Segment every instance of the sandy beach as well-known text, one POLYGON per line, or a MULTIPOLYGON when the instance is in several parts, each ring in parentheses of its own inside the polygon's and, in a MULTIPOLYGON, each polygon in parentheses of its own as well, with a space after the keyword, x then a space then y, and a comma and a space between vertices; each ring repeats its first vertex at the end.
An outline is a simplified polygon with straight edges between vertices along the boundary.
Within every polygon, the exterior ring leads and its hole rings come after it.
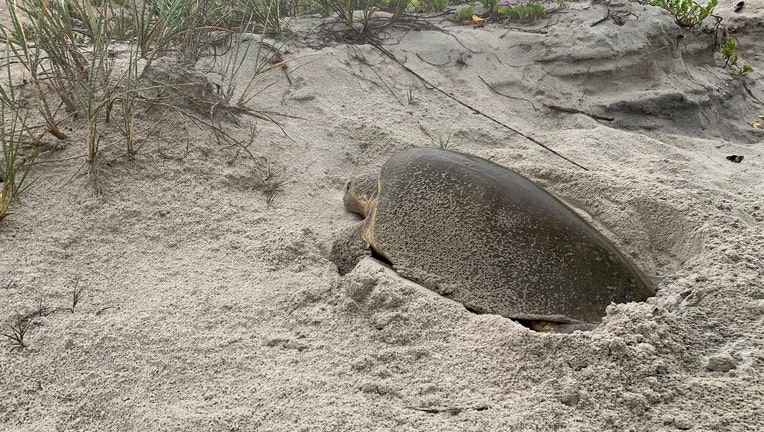
POLYGON ((755 431, 764 423, 764 128, 754 127, 764 114, 764 0, 749 0, 738 14, 733 1, 721 0, 716 10, 752 71, 742 78, 731 74, 714 48, 714 33, 685 31, 662 9, 624 1, 545 3, 549 12, 536 23, 459 26, 443 16, 427 19, 428 26, 394 25, 381 33, 379 45, 341 43, 324 36, 326 18, 303 15, 287 23, 293 33, 282 56, 295 59, 255 81, 260 91, 247 105, 273 120, 245 115, 215 123, 230 137, 252 144, 247 147, 223 145, 210 128, 179 115, 151 110, 139 113, 140 149, 132 160, 104 141, 99 170, 99 195, 84 164, 86 131, 77 117, 63 122, 68 138, 40 156, 30 176, 37 180, 0 225, 0 321, 8 327, 18 315, 49 310, 33 319, 22 351, 0 340, 0 431, 755 431), (342 206, 345 183, 358 174, 377 171, 394 152, 413 147, 442 147, 483 157, 524 174, 575 210, 656 281, 657 295, 643 303, 613 304, 597 330, 570 334, 538 333, 499 315, 479 315, 402 277, 370 257, 341 277, 328 252, 337 232, 361 220, 342 206), (744 155, 740 164, 726 159, 729 155, 744 155), (82 295, 72 308, 73 291, 82 295))

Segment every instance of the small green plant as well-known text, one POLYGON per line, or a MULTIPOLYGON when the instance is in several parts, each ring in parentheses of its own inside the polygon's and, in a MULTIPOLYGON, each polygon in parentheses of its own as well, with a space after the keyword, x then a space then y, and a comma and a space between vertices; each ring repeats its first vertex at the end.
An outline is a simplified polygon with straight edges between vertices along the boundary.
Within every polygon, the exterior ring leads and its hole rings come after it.
POLYGON ((412 8, 418 12, 439 12, 444 10, 448 5, 448 0, 410 0, 406 8, 412 8))
POLYGON ((737 45, 736 40, 731 38, 727 40, 727 44, 722 47, 722 54, 725 59, 725 63, 722 68, 730 67, 736 75, 741 76, 745 75, 752 70, 749 64, 745 64, 741 67, 737 65, 739 58, 735 52, 737 45))
POLYGON ((497 5, 499 2, 499 0, 479 0, 481 4, 482 4, 486 11, 493 14, 496 10, 497 5))
POLYGON ((508 5, 509 1, 504 3, 498 8, 498 13, 503 15, 509 18, 523 22, 536 22, 547 10, 541 5, 537 3, 529 3, 525 5, 517 6, 508 5))
POLYGON ((698 25, 709 16, 713 13, 714 9, 718 4, 718 0, 710 0, 704 7, 692 0, 647 0, 647 4, 660 7, 670 12, 680 26, 692 28, 698 25))
POLYGON ((413 93, 413 90, 410 86, 407 91, 407 100, 409 105, 413 105, 417 103, 417 101, 413 93))
POLYGON ((456 12, 453 17, 454 22, 460 23, 466 20, 470 20, 474 14, 475 10, 475 6, 469 6, 464 8, 463 8, 456 12))

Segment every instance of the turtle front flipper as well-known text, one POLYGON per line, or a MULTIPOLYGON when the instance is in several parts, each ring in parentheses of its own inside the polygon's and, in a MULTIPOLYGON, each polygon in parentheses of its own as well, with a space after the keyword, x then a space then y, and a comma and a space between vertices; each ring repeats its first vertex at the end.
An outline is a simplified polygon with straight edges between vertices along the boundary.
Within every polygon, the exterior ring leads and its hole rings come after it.
POLYGON ((344 275, 352 271, 364 256, 371 256, 372 253, 369 244, 363 239, 362 234, 364 227, 364 222, 359 223, 343 229, 338 232, 331 248, 330 255, 330 259, 337 266, 339 274, 344 275))

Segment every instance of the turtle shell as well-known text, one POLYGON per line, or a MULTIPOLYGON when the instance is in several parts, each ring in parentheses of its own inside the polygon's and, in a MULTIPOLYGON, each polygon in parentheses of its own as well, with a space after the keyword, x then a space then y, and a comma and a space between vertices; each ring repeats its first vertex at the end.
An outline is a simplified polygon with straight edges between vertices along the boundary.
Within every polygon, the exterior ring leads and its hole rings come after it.
POLYGON ((601 321, 609 304, 642 301, 656 294, 648 278, 608 240, 563 203, 520 174, 482 158, 446 150, 417 148, 397 153, 383 165, 379 178, 377 201, 367 218, 362 235, 375 251, 387 259, 400 274, 464 305, 475 312, 499 314, 513 319, 595 323, 601 321))

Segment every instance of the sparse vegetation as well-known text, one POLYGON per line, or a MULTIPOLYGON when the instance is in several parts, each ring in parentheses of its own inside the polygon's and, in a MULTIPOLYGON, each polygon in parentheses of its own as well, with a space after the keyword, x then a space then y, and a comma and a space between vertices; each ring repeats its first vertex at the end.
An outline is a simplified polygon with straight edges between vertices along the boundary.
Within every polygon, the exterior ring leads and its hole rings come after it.
POLYGON ((541 4, 535 3, 526 3, 528 4, 516 6, 504 4, 498 8, 498 13, 511 19, 523 22, 535 22, 547 11, 541 4))
POLYGON ((27 332, 31 325, 31 318, 22 316, 17 311, 15 319, 10 323, 6 324, 5 329, 0 334, 2 336, 8 339, 11 344, 11 350, 22 350, 26 348, 25 337, 27 332))
MULTIPOLYGON (((230 36, 232 48, 212 61, 221 77, 219 84, 222 99, 238 107, 246 106, 257 95, 258 89, 255 82, 263 73, 281 68, 288 62, 281 59, 281 47, 272 42, 262 39, 257 39, 251 34, 240 32, 230 36), (243 76, 249 76, 244 88, 236 89, 237 77, 243 76)), ((264 27, 264 33, 268 28, 264 27)))
POLYGON ((496 11, 496 8, 499 2, 499 0, 479 0, 487 12, 492 13, 496 11))
POLYGON ((282 0, 243 0, 244 19, 242 23, 254 22, 262 26, 262 33, 265 35, 278 35, 282 33, 281 20, 282 14, 286 11, 282 4, 282 0))
POLYGON ((714 9, 718 5, 718 0, 710 0, 704 7, 692 0, 647 0, 647 4, 660 7, 669 11, 679 25, 684 27, 691 28, 695 27, 712 14, 714 9))
POLYGON ((474 14, 475 10, 475 6, 468 6, 461 9, 454 14, 452 18, 454 22, 460 23, 466 20, 471 20, 471 18, 474 14))
MULTIPOLYGON (((218 92, 212 92, 206 113, 211 117, 220 111, 230 111, 222 118, 229 119, 252 111, 245 107, 256 93, 253 83, 258 74, 284 65, 273 60, 280 56, 279 48, 250 33, 255 27, 262 35, 280 35, 283 30, 281 26, 282 2, 278 0, 168 1, 164 2, 126 1, 66 0, 52 2, 37 0, 5 0, 11 23, 7 26, 0 25, 0 35, 5 43, 2 60, 8 71, 0 98, 14 122, 4 122, 3 146, 18 155, 18 139, 22 137, 42 143, 48 133, 60 140, 67 137, 60 122, 80 119, 87 129, 85 161, 97 186, 98 158, 104 148, 124 144, 124 154, 132 158, 137 151, 136 141, 145 140, 152 127, 142 132, 136 129, 136 113, 141 107, 167 106, 167 101, 159 96, 164 89, 217 87, 218 92), (177 62, 177 70, 192 70, 201 58, 213 58, 208 64, 220 70, 221 82, 212 84, 204 74, 189 75, 203 82, 154 82, 147 78, 160 58, 177 62), (27 125, 28 113, 20 111, 17 95, 12 90, 19 77, 11 77, 11 64, 23 74, 22 81, 32 90, 37 110, 45 124, 42 133, 32 134, 39 127, 27 125), (242 72, 252 77, 248 86, 237 91, 233 84, 242 72), (6 137, 16 138, 13 146, 6 146, 6 137), (227 48, 218 53, 221 37, 227 48)), ((5 166, 11 166, 15 161, 5 158, 5 166)), ((185 106, 175 110, 183 115, 185 106)), ((11 198, 4 192, 4 202, 11 198)))
POLYGON ((445 141, 442 136, 439 136, 438 139, 439 143, 439 147, 444 150, 448 150, 450 146, 450 141, 453 135, 453 133, 451 133, 446 137, 445 141))
MULTIPOLYGON (((53 115, 43 88, 43 82, 40 76, 43 72, 42 67, 43 58, 42 47, 27 38, 27 31, 21 20, 16 2, 10 0, 6 0, 6 5, 12 25, 8 28, 0 24, 0 29, 5 45, 4 56, 3 60, 8 68, 8 78, 10 78, 10 65, 17 62, 24 68, 25 78, 32 88, 39 112, 46 124, 47 132, 60 139, 66 138, 53 115)), ((13 98, 8 102, 8 106, 15 106, 17 100, 13 98)), ((7 88, 12 89, 13 83, 9 82, 7 88)), ((10 96, 15 97, 15 93, 9 92, 10 96)))
MULTIPOLYGON (((692 0, 648 0, 644 3, 654 6, 660 7, 667 10, 675 19, 680 26, 690 29, 697 27, 707 18, 713 14, 715 8, 718 4, 718 0, 710 0, 707 4, 702 5, 692 0)), ((742 66, 738 66, 739 57, 735 53, 737 42, 730 37, 725 44, 720 46, 719 50, 722 54, 725 62, 722 68, 725 69, 729 66, 730 70, 736 75, 740 76, 744 76, 751 71, 750 65, 746 64, 742 66)), ((717 17, 716 27, 718 31, 721 18, 717 17)))
MULTIPOLYGON (((12 350, 20 350, 27 347, 25 337, 35 318, 49 316, 55 313, 68 311, 74 313, 83 296, 85 288, 79 286, 80 279, 78 277, 72 290, 71 303, 69 307, 45 307, 41 297, 38 307, 30 312, 23 314, 16 312, 15 317, 0 330, 0 335, 6 338, 10 341, 12 350)), ((4 288, 9 289, 13 281, 12 281, 4 288)), ((110 309, 115 307, 108 307, 100 310, 110 309)))
POLYGON ((285 180, 283 177, 283 170, 276 170, 271 164, 267 164, 265 169, 262 170, 259 175, 259 180, 257 187, 263 194, 268 205, 272 205, 277 195, 282 191, 285 180))
MULTIPOLYGON (((0 104, 0 146, 2 146, 2 160, 0 160, 0 222, 11 213, 10 208, 33 183, 27 179, 33 164, 34 157, 26 158, 20 155, 23 137, 21 133, 28 132, 24 118, 18 118, 18 111, 11 110, 3 100, 0 104)), ((4 92, 0 88, 0 93, 4 92)))
POLYGON ((448 5, 448 0, 411 0, 406 7, 411 8, 418 12, 439 12, 444 10, 448 5))
POLYGON ((410 1, 408 0, 318 0, 324 10, 331 14, 336 15, 345 25, 358 31, 361 35, 366 37, 375 35, 380 30, 388 26, 404 12, 410 1), (389 12, 392 16, 383 20, 378 24, 372 25, 372 19, 375 13, 383 10, 389 12))
POLYGON ((79 283, 80 279, 78 278, 76 281, 74 286, 72 290, 72 303, 69 309, 72 313, 74 313, 77 305, 79 304, 82 298, 84 291, 84 287, 79 287, 79 283))
POLYGON ((737 43, 735 39, 730 38, 725 45, 720 48, 725 61, 722 69, 729 67, 737 76, 744 76, 752 70, 749 64, 744 64, 742 67, 738 65, 739 57, 735 52, 737 45, 737 43))

